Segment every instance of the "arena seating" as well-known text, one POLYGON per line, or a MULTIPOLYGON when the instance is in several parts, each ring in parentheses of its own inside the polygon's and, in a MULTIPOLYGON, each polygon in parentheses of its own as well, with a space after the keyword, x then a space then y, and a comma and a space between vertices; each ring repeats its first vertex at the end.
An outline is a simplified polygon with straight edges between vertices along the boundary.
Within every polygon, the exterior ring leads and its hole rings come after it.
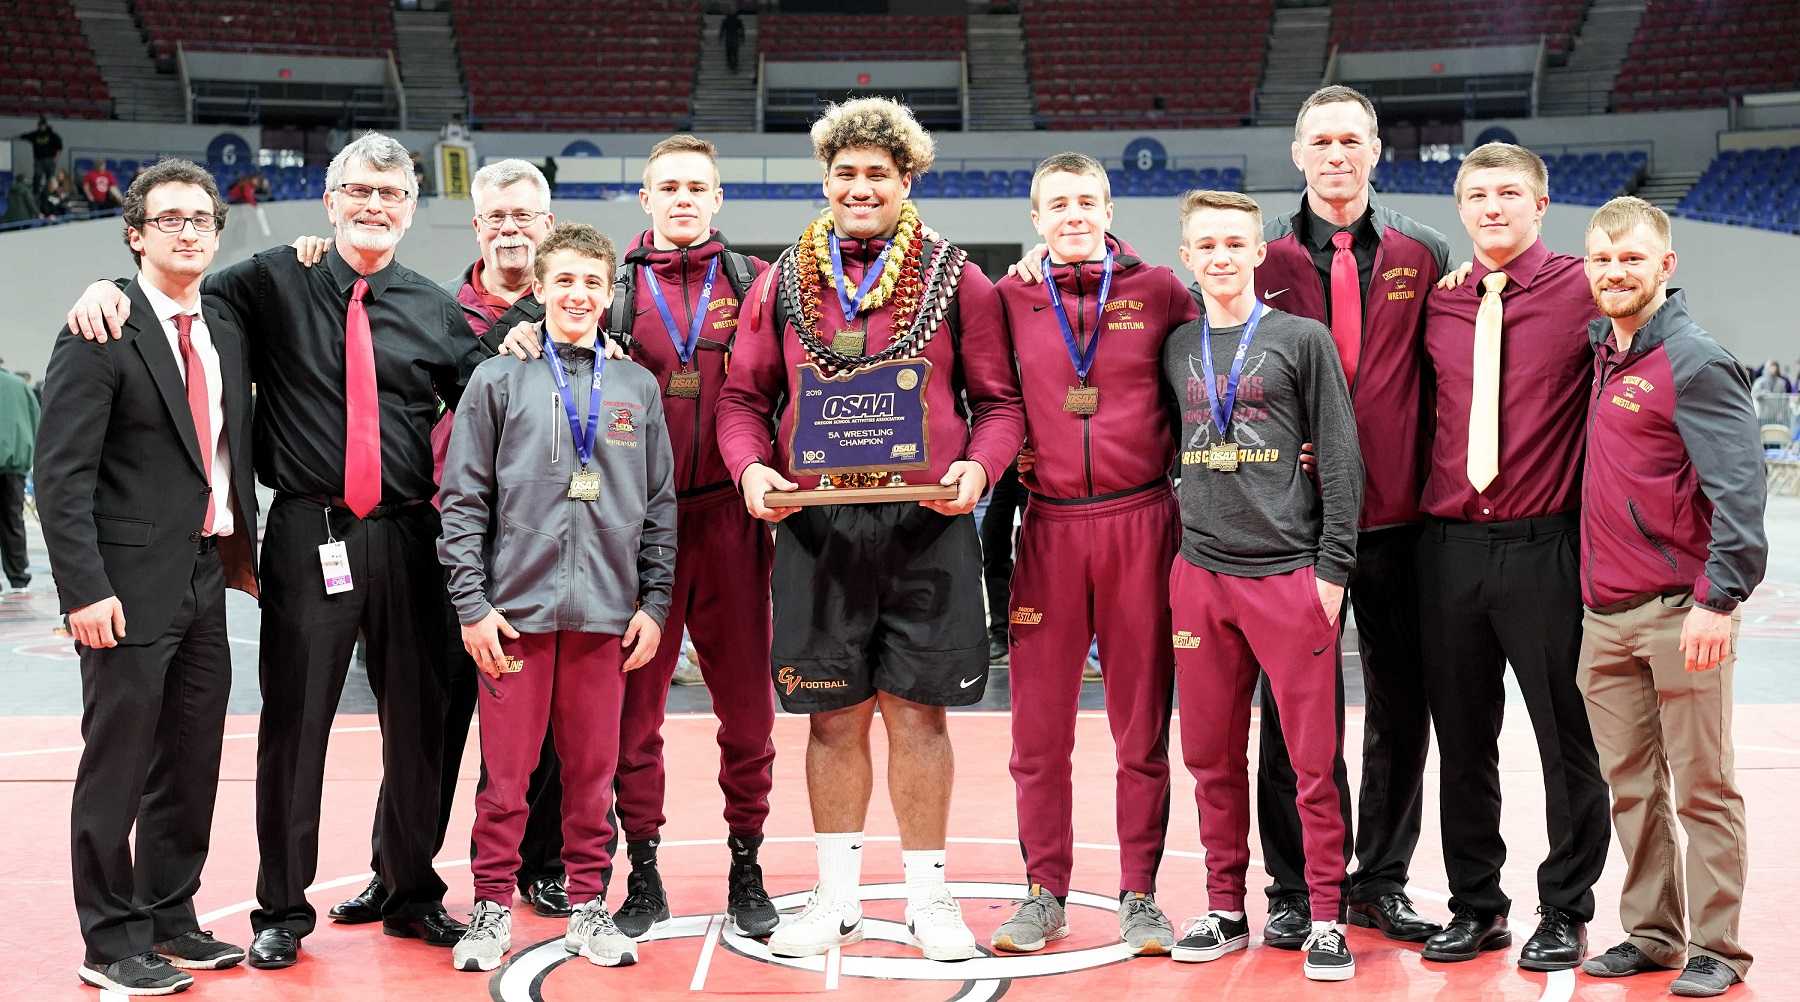
POLYGON ((860 59, 958 59, 966 46, 965 18, 952 16, 890 16, 882 18, 881 29, 870 31, 868 18, 849 15, 768 14, 759 18, 757 26, 758 49, 766 58, 795 61, 840 61, 860 59))
POLYGON ((158 60, 172 58, 178 42, 189 48, 210 51, 255 51, 337 56, 380 57, 395 46, 391 5, 384 0, 136 0, 136 9, 158 60))
POLYGON ((489 129, 618 129, 636 131, 673 131, 687 127, 703 28, 698 4, 692 0, 526 0, 465 0, 454 7, 454 24, 470 94, 473 123, 489 129), (555 45, 543 44, 546 31, 555 35, 555 45))
MULTIPOLYGON (((1194 188, 1243 190, 1244 173, 1240 167, 1190 169, 1108 170, 1114 197, 1172 196, 1194 188)), ((914 184, 913 195, 919 198, 1026 198, 1030 191, 1031 171, 1026 169, 999 170, 947 169, 927 172, 914 184)), ((821 195, 818 183, 727 183, 723 186, 727 199, 816 199, 821 195)), ((623 184, 558 184, 557 199, 634 198, 639 186, 635 182, 623 184)))
POLYGON ((1484 6, 1453 0, 1414 0, 1400 9, 1386 0, 1335 0, 1332 13, 1332 43, 1347 52, 1453 48, 1483 45, 1534 44, 1542 37, 1550 54, 1567 54, 1582 21, 1587 4, 1581 0, 1516 0, 1512 3, 1484 6))
MULTIPOLYGON (((1599 206, 1612 197, 1629 192, 1644 176, 1648 159, 1646 152, 1622 151, 1551 154, 1544 157, 1549 176, 1552 202, 1599 206)), ((1378 165, 1374 180, 1378 190, 1386 192, 1448 195, 1453 193, 1454 181, 1460 162, 1456 160, 1436 161, 1399 160, 1378 165)))
POLYGON ((0 5, 0 106, 10 115, 80 118, 110 118, 110 96, 72 6, 65 0, 28 4, 9 2, 0 5))
POLYGON ((1734 224, 1800 234, 1800 147, 1721 151, 1675 210, 1676 215, 1710 222, 1734 224))
POLYGON ((1030 0, 1021 6, 1029 69, 1035 94, 1038 124, 1053 130, 1077 130, 1152 127, 1176 128, 1237 126, 1251 116, 1269 34, 1272 0, 1149 0, 1123 5, 1106 0, 1030 0))
POLYGON ((1724 105, 1733 93, 1786 90, 1800 88, 1800 63, 1793 55, 1800 42, 1800 0, 1660 0, 1647 8, 1614 88, 1614 111, 1631 111, 1724 105))

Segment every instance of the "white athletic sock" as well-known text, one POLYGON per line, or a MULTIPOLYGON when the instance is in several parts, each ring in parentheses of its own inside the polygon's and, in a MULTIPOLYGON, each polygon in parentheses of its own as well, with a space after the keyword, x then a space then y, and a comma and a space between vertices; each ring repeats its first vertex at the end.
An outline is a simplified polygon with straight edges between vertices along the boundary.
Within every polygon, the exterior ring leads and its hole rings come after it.
POLYGON ((815 833, 819 871, 818 894, 822 900, 829 903, 854 905, 860 911, 860 878, 864 837, 861 831, 844 833, 815 833))
POLYGON ((1226 911, 1213 909, 1212 914, 1220 916, 1235 922, 1240 922, 1245 920, 1245 912, 1241 911, 1226 911))
POLYGON ((945 883, 946 849, 902 851, 903 867, 909 904, 920 905, 933 890, 943 887, 945 883))

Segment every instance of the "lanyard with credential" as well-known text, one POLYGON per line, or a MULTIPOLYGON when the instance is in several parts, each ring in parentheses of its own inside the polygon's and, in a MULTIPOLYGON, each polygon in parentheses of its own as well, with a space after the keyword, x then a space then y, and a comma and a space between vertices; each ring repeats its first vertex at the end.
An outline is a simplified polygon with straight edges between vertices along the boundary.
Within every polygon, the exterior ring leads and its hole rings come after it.
POLYGON ((1242 334, 1230 369, 1225 389, 1222 395, 1217 391, 1217 381, 1212 356, 1210 321, 1203 314, 1200 350, 1202 365, 1214 421, 1218 430, 1221 442, 1230 442, 1229 427, 1238 387, 1248 350, 1260 320, 1266 309, 1259 299, 1255 305, 1242 334))
POLYGON ((655 305, 664 323, 666 332, 676 351, 683 369, 690 366, 695 353, 711 300, 711 294, 719 268, 719 259, 716 255, 710 262, 700 294, 699 305, 693 310, 690 327, 684 340, 678 333, 679 328, 652 268, 648 266, 640 266, 641 281, 648 286, 655 305))
MULTIPOLYGON (((1105 254, 1102 265, 1103 272, 1096 309, 1096 322, 1084 350, 1079 345, 1053 276, 1050 256, 1045 254, 1043 272, 1051 306, 1058 321, 1065 345, 1079 381, 1084 387, 1097 355, 1097 349, 1104 324, 1104 313, 1112 282, 1114 257, 1109 247, 1105 254)), ((1082 265, 1078 262, 1074 264, 1078 273, 1082 265)))
POLYGON ((851 326, 855 325, 859 306, 880 277, 893 250, 893 244, 889 244, 882 254, 870 265, 855 291, 854 300, 846 294, 847 279, 845 275, 838 236, 833 232, 829 238, 830 253, 834 270, 834 285, 846 323, 851 326))
POLYGON ((606 359, 603 351, 596 349, 585 430, 572 401, 567 380, 553 342, 547 330, 543 334, 543 349, 546 362, 550 366, 572 434, 577 455, 583 469, 591 461, 597 440, 597 429, 601 399, 602 378, 606 359))

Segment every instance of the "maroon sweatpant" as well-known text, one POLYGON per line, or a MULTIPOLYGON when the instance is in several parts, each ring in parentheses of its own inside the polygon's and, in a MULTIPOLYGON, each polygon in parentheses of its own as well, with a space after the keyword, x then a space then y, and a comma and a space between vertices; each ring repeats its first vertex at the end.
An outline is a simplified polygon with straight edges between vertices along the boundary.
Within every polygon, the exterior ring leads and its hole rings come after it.
POLYGON ((683 625, 691 635, 719 723, 716 740, 721 751, 718 778, 725 800, 724 818, 730 834, 745 837, 761 835, 768 810, 775 750, 772 739, 776 699, 768 670, 771 635, 770 586, 773 546, 768 527, 748 514, 736 492, 726 488, 679 503, 676 579, 662 642, 653 660, 627 677, 620 733, 616 807, 628 842, 655 838, 664 824, 665 769, 661 731, 671 679, 680 658, 683 625))
POLYGON ((603 893, 602 875, 609 863, 607 845, 613 834, 608 818, 618 746, 617 735, 625 681, 620 636, 570 632, 523 634, 516 640, 501 640, 505 654, 523 660, 522 670, 492 679, 484 674, 478 679, 481 751, 488 781, 476 797, 473 872, 476 898, 511 906, 520 859, 519 847, 527 821, 526 790, 542 749, 547 724, 551 724, 562 780, 562 853, 570 900, 578 905, 603 893))
POLYGON ((1274 692, 1285 742, 1297 777, 1296 805, 1300 819, 1312 918, 1316 921, 1337 921, 1345 877, 1344 824, 1332 772, 1340 741, 1336 717, 1338 630, 1321 609, 1313 567, 1257 579, 1215 573, 1177 557, 1169 578, 1184 760, 1196 781, 1200 835, 1206 852, 1209 909, 1232 911, 1244 910, 1250 816, 1247 746, 1251 697, 1260 663, 1274 692))
POLYGON ((1028 879, 1059 897, 1068 894, 1073 857, 1072 757, 1082 670, 1092 639, 1097 635, 1104 672, 1105 703, 1116 755, 1115 823, 1120 850, 1120 890, 1152 892, 1164 847, 1170 796, 1168 741, 1174 668, 1169 645, 1168 567, 1179 540, 1179 513, 1170 487, 1161 485, 1119 499, 1063 505, 1032 496, 1023 517, 1011 586, 1010 669, 1013 751, 1009 768, 1015 782, 1020 841, 1028 879))

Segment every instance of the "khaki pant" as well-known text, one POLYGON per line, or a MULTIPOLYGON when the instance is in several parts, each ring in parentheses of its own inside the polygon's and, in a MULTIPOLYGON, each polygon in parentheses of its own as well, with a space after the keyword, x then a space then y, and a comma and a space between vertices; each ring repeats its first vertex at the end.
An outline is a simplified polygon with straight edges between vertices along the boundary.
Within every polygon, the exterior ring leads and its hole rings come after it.
POLYGON ((1657 598, 1633 609, 1608 615, 1585 611, 1578 681, 1584 696, 1599 757, 1613 796, 1613 819, 1628 866, 1619 911, 1629 941, 1655 963, 1679 969, 1690 955, 1712 956, 1744 977, 1753 961, 1739 938, 1739 916, 1747 869, 1745 810, 1733 777, 1732 684, 1739 614, 1732 614, 1733 656, 1708 672, 1687 672, 1679 644, 1683 622, 1692 607, 1691 593, 1657 598), (1677 813, 1689 842, 1684 866, 1674 829, 1677 813), (1684 890, 1692 909, 1691 935, 1684 932, 1684 890))

